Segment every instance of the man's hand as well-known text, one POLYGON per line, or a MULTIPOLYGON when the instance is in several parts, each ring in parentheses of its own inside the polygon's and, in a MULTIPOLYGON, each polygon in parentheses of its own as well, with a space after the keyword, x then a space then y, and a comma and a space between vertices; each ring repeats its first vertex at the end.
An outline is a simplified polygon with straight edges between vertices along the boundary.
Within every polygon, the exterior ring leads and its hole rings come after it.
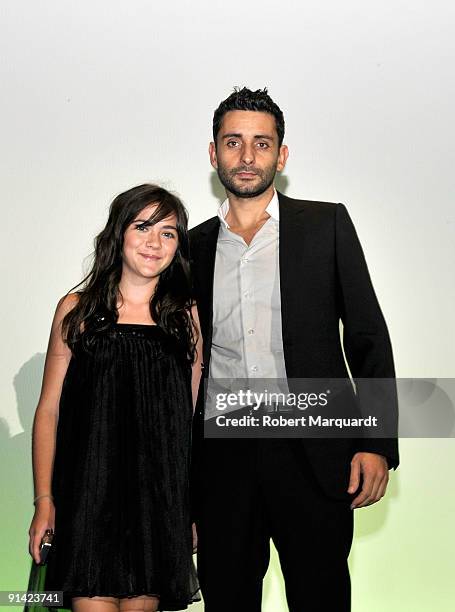
POLYGON ((358 452, 353 457, 351 463, 351 469, 348 493, 354 493, 359 486, 361 473, 363 476, 363 484, 361 492, 351 503, 351 509, 359 508, 373 504, 380 500, 384 496, 388 481, 388 467, 387 460, 382 455, 366 452, 358 452))

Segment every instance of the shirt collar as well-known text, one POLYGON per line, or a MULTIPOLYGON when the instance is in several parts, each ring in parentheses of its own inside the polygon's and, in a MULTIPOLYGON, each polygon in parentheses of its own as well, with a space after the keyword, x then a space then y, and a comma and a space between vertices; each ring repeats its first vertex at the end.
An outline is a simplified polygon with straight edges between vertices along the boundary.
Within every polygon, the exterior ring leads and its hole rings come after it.
MULTIPOLYGON (((274 220, 279 221, 279 207, 278 196, 276 191, 274 188, 274 193, 272 198, 265 210, 274 220)), ((219 206, 217 214, 224 227, 230 228, 225 219, 228 213, 229 209, 229 200, 227 199, 219 206)))

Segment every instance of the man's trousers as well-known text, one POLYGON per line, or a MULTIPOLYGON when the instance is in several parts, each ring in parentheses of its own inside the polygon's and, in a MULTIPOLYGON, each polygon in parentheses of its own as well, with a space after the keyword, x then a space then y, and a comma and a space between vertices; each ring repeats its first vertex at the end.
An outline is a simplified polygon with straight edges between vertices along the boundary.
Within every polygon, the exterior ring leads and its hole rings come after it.
POLYGON ((301 440, 253 439, 207 439, 202 441, 197 490, 198 570, 206 612, 261 612, 262 584, 269 562, 269 543, 272 538, 278 552, 285 585, 289 612, 348 612, 350 608, 350 581, 347 560, 352 542, 353 528, 353 512, 349 508, 352 497, 347 495, 345 500, 330 499, 321 490, 306 459, 301 440))

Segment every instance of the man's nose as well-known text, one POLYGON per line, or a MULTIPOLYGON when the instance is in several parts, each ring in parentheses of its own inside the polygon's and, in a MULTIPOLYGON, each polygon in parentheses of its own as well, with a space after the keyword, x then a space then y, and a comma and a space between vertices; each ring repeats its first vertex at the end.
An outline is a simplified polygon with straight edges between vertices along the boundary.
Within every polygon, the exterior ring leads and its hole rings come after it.
POLYGON ((247 165, 253 164, 254 162, 254 149, 253 145, 249 144, 244 144, 243 148, 242 149, 242 162, 247 165))

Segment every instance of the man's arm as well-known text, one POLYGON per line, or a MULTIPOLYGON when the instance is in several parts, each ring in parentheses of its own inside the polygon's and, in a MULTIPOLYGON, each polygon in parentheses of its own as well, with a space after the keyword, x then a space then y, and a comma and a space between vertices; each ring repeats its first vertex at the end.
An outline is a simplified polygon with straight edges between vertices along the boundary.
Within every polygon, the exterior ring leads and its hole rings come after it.
MULTIPOLYGON (((362 389, 369 386, 361 380, 379 378, 390 379, 381 386, 387 405, 382 407, 387 413, 388 423, 396 424, 398 417, 398 405, 395 385, 389 381, 395 378, 395 372, 391 345, 387 327, 374 291, 363 252, 353 224, 344 205, 338 203, 336 213, 336 244, 337 270, 340 296, 341 318, 344 326, 343 345, 349 368, 362 398, 362 389)), ((364 481, 362 493, 352 503, 357 507, 377 501, 384 494, 387 481, 387 468, 397 468, 399 461, 397 437, 387 438, 365 438, 357 441, 357 452, 353 458, 349 491, 355 491, 362 473, 364 481)), ((361 406, 364 417, 368 414, 368 406, 361 406)))

